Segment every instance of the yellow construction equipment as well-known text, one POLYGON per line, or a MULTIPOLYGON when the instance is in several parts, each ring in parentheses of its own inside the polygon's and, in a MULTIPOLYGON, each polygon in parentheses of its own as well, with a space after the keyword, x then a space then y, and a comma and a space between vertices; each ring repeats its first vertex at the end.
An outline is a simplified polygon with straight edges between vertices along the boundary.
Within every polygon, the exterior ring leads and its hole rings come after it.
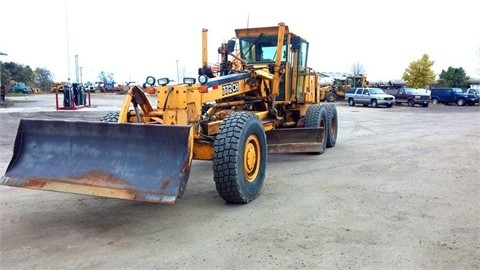
POLYGON ((347 90, 353 87, 367 87, 368 83, 366 75, 354 75, 352 76, 343 76, 339 78, 334 78, 333 85, 330 87, 324 88, 326 89, 325 94, 321 100, 329 102, 334 102, 338 100, 342 100, 345 98, 345 94, 347 90))
POLYGON ((65 86, 68 83, 64 82, 55 82, 57 83, 52 83, 50 92, 54 93, 57 92, 61 92, 63 93, 65 86))
POLYGON ((319 74, 307 65, 309 42, 292 32, 283 22, 276 26, 240 29, 235 30, 237 37, 223 44, 218 48, 221 59, 217 76, 208 68, 207 29, 202 29, 202 62, 198 78, 184 78, 182 83, 171 84, 167 78, 147 77, 146 84, 155 88, 157 95, 157 106, 151 105, 141 88, 134 86, 130 88, 119 111, 97 122, 57 120, 22 119, 19 126, 12 159, 0 184, 11 186, 161 203, 172 204, 184 194, 193 160, 213 160, 213 179, 218 193, 226 202, 244 204, 258 197, 266 177, 267 153, 300 153, 321 154, 336 144, 338 128, 337 110, 333 104, 320 105, 319 74))

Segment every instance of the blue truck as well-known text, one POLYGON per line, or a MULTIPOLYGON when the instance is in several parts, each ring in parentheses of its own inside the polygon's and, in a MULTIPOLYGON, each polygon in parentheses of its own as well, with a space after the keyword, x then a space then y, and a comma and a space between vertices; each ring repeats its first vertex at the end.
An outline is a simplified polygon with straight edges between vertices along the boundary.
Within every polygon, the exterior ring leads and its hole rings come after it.
POLYGON ((459 106, 463 106, 467 104, 471 106, 475 104, 476 98, 475 94, 468 94, 463 92, 461 88, 447 87, 445 88, 435 88, 431 89, 431 100, 432 104, 443 104, 447 105, 450 103, 455 103, 459 106))

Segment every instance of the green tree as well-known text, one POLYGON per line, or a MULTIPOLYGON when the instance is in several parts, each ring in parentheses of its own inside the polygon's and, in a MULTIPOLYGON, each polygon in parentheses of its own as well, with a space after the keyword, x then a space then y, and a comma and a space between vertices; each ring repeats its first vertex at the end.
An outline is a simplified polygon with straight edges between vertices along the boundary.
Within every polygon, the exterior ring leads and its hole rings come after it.
POLYGON ((432 67, 435 61, 430 61, 428 54, 424 54, 420 60, 411 62, 409 66, 405 71, 402 77, 408 87, 419 88, 423 88, 431 84, 435 83, 436 74, 433 72, 432 67))
POLYGON ((36 68, 34 72, 35 76, 34 81, 38 87, 44 91, 48 91, 50 89, 51 85, 53 82, 53 76, 50 71, 44 68, 36 68))
POLYGON ((449 67, 446 72, 444 69, 439 76, 439 83, 441 86, 458 87, 467 87, 469 78, 463 68, 457 68, 449 67))
POLYGON ((8 63, 4 63, 3 67, 7 70, 8 70, 10 74, 9 73, 10 77, 6 79, 9 80, 13 80, 19 82, 21 82, 30 83, 34 81, 34 73, 30 66, 26 65, 19 64, 12 62, 6 62, 8 63))
POLYGON ((11 75, 10 70, 7 69, 7 67, 6 63, 0 62, 1 68, 0 67, 1 72, 0 77, 1 75, 1 83, 4 85, 8 85, 9 81, 10 81, 11 75))

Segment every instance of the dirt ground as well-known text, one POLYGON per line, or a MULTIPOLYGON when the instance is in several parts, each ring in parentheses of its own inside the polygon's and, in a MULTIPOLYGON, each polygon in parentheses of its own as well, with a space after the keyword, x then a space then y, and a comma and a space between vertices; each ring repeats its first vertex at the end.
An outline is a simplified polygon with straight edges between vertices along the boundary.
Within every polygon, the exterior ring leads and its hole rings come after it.
MULTIPOLYGON (((227 205, 217 194, 213 180, 212 164, 208 161, 194 161, 185 194, 176 205, 164 205, 0 186, 0 269, 480 269, 480 106, 431 106, 427 108, 400 106, 390 108, 350 107, 337 102, 339 125, 337 145, 319 156, 292 154, 269 155, 265 184, 259 197, 247 205, 227 205)), ((11 157, 18 121, 23 118, 99 120, 108 111, 119 109, 123 96, 93 94, 92 107, 73 111, 56 111, 54 95, 39 95, 19 98, 7 97, 8 107, 0 107, 0 171, 5 172, 11 157)))

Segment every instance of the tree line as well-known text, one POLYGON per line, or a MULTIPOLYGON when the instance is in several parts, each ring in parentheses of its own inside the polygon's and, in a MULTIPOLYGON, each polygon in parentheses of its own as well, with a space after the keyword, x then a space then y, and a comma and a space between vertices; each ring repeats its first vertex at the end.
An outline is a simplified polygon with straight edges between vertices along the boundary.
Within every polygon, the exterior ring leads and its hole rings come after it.
POLYGON ((430 60, 428 54, 424 54, 421 59, 411 62, 409 66, 405 71, 402 77, 408 87, 419 88, 436 87, 440 86, 451 87, 467 88, 471 85, 470 77, 466 73, 462 67, 454 68, 456 67, 450 67, 446 70, 442 70, 437 81, 435 74, 432 69, 434 62, 430 60))
POLYGON ((53 82, 53 77, 52 73, 48 70, 44 68, 37 68, 33 70, 29 65, 25 65, 12 62, 0 62, 1 66, 1 81, 8 89, 16 82, 24 82, 28 86, 32 88, 38 88, 44 91, 49 91, 51 86, 53 82))
MULTIPOLYGON (((470 78, 466 74, 462 67, 449 67, 440 73, 437 81, 436 75, 432 69, 434 62, 430 60, 428 54, 424 54, 421 59, 411 62, 409 66, 402 75, 402 78, 408 87, 421 88, 426 88, 430 86, 442 86, 468 88, 471 83, 470 78)), ((53 79, 53 75, 47 68, 37 68, 34 70, 28 65, 24 65, 13 62, 0 62, 1 68, 1 82, 8 88, 12 86, 15 82, 23 82, 28 86, 32 88, 38 88, 42 91, 46 92, 50 91, 50 87, 54 83, 53 79)), ((113 74, 102 72, 99 75, 99 80, 104 81, 113 80, 113 74)), ((360 63, 351 68, 356 73, 364 70, 360 63)))

